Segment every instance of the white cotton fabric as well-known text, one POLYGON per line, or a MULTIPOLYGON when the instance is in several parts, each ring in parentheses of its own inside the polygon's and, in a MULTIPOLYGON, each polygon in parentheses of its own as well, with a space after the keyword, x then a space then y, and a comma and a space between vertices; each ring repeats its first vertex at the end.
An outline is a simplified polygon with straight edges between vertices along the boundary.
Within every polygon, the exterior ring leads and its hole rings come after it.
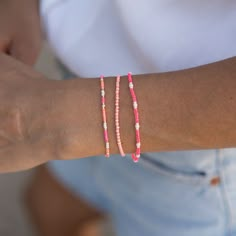
POLYGON ((201 65, 231 57, 236 55, 236 0, 198 0, 128 0, 41 0, 41 13, 45 32, 51 45, 62 62, 73 72, 83 77, 93 77, 98 76, 102 73, 106 76, 124 74, 131 70, 134 74, 173 71, 201 65))

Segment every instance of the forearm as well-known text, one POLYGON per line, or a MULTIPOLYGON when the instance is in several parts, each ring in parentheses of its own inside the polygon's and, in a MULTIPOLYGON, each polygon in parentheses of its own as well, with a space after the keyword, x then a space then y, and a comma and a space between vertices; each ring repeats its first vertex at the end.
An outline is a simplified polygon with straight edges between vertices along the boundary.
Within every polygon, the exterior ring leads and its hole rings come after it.
POLYGON ((152 75, 148 77, 139 76, 135 79, 138 95, 140 98, 140 106, 143 110, 141 119, 143 120, 142 128, 143 142, 143 151, 168 151, 194 149, 204 149, 234 147, 236 146, 236 99, 235 95, 236 87, 236 58, 231 59, 191 69, 175 72, 152 75))
MULTIPOLYGON (((236 87, 236 58, 232 58, 227 60, 191 69, 167 73, 140 75, 133 76, 136 91, 139 105, 140 119, 140 128, 142 144, 142 152, 172 151, 177 150, 223 148, 236 146, 236 99, 235 95, 236 87)), ((66 93, 71 105, 70 109, 76 112, 76 107, 80 102, 78 99, 80 96, 78 92, 83 86, 84 96, 84 107, 93 106, 89 108, 89 112, 87 118, 88 123, 87 131, 89 139, 88 144, 88 155, 96 155, 104 153, 104 148, 102 132, 102 124, 101 113, 99 79, 95 79, 66 81, 66 93), (91 151, 91 144, 93 148, 91 151)), ((120 110, 121 136, 124 148, 127 153, 133 152, 135 148, 135 144, 134 121, 131 101, 127 81, 127 77, 122 77, 121 82, 121 99, 120 110)), ((111 153, 118 153, 115 139, 114 110, 115 78, 105 78, 105 83, 108 119, 108 131, 110 136, 111 148, 111 153)), ((76 128, 76 122, 80 122, 80 110, 75 114, 78 118, 73 121, 76 128)))

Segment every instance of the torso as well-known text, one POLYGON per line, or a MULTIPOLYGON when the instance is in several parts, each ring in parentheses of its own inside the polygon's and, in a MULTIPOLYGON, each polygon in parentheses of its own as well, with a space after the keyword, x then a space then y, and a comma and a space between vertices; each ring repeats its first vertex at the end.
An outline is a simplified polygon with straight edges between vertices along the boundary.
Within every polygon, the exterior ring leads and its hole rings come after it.
POLYGON ((83 77, 95 77, 101 74, 108 75, 125 74, 131 70, 134 74, 172 71, 192 67, 228 58, 236 55, 236 1, 215 0, 213 4, 210 0, 203 1, 167 0, 142 0, 136 1, 118 0, 69 0, 65 1, 55 0, 42 0, 41 11, 47 36, 56 53, 65 65, 75 73, 83 77))

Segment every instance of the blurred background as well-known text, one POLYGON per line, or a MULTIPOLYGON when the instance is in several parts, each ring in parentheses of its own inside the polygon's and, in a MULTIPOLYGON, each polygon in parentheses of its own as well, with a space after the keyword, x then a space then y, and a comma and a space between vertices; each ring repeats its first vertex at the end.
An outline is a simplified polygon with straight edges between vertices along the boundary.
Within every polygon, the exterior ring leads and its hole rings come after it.
MULTIPOLYGON (((17 173, 5 174, 0 174, 0 236, 35 236, 36 234, 34 228, 31 224, 25 208, 23 202, 24 191, 29 183, 33 174, 35 170, 33 169, 31 170, 17 173)), ((60 72, 56 65, 54 57, 49 47, 45 44, 42 51, 37 64, 36 69, 44 74, 49 78, 54 79, 61 79, 60 72)))

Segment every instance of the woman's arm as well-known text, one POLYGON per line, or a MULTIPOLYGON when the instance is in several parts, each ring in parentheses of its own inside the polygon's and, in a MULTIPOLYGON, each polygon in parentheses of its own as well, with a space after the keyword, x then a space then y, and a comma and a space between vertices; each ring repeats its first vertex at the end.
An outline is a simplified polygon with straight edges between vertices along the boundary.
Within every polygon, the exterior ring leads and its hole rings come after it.
MULTIPOLYGON (((27 169, 54 159, 63 159, 80 158, 95 155, 104 154, 104 147, 100 98, 99 78, 66 80, 62 81, 49 80, 36 72, 30 67, 1 53, 0 55, 0 172, 6 172, 27 169)), ((142 146, 142 152, 183 150, 192 149, 204 149, 236 147, 236 98, 235 94, 236 88, 236 57, 227 60, 191 69, 168 73, 133 76, 139 104, 142 146)), ((132 153, 135 148, 134 121, 131 100, 126 77, 122 77, 121 84, 121 135, 126 153, 132 153)), ((108 124, 111 146, 111 153, 119 153, 115 142, 114 109, 115 78, 105 78, 108 124)))
MULTIPOLYGON (((193 149, 206 149, 217 148, 236 147, 236 57, 226 60, 190 69, 173 72, 156 74, 138 75, 133 76, 135 88, 137 95, 139 106, 141 131, 142 152, 148 152, 169 151, 193 149)), ((73 127, 73 133, 66 128, 68 132, 64 137, 62 148, 63 158, 77 157, 104 154, 104 146, 101 114, 100 95, 99 78, 92 79, 78 79, 66 81, 60 81, 60 84, 65 90, 60 106, 64 107, 66 116, 64 116, 67 126, 73 127), (84 137, 77 137, 74 132, 77 132, 84 137), (81 130, 81 124, 83 124, 83 130, 81 130)), ((124 148, 127 153, 132 153, 135 149, 135 144, 134 121, 131 100, 126 75, 121 80, 121 101, 120 110, 121 136, 124 148)), ((115 77, 110 77, 105 79, 106 98, 108 122, 108 130, 110 137, 110 144, 111 154, 119 153, 115 140, 114 111, 115 77)))

